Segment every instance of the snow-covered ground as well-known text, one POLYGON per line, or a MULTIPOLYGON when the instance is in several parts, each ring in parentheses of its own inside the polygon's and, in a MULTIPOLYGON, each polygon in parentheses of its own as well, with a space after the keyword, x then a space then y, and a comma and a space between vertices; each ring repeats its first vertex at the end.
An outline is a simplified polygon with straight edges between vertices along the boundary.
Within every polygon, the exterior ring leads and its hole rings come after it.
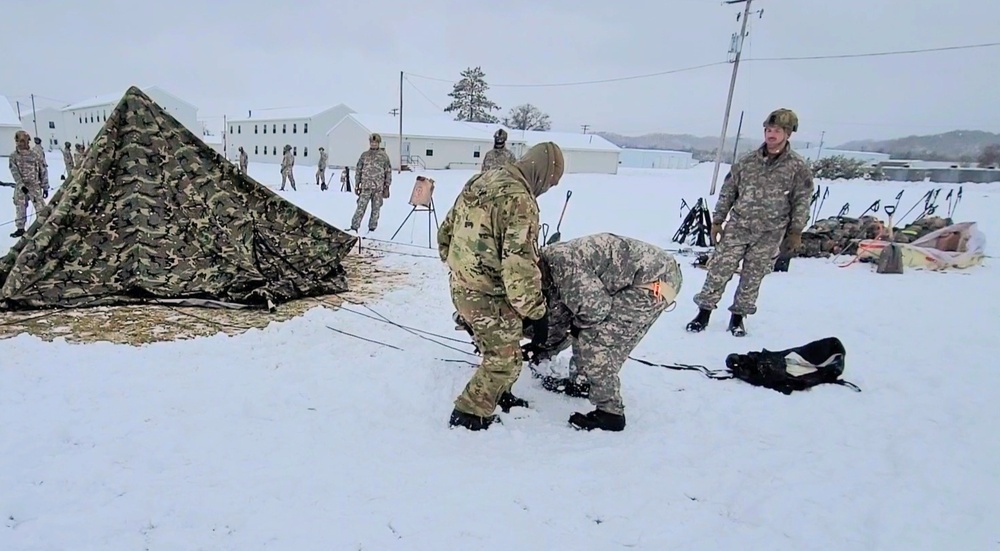
MULTIPOLYGON (((848 348, 846 378, 862 386, 862 394, 830 385, 790 396, 736 382, 628 363, 622 374, 628 426, 624 433, 576 432, 565 422, 573 411, 590 411, 589 402, 547 393, 525 371, 514 390, 532 402, 532 410, 503 417, 505 423, 480 434, 446 428, 453 401, 472 372, 469 366, 439 360, 470 357, 350 312, 317 308, 297 319, 235 336, 136 347, 47 343, 25 334, 0 343, 0 550, 492 549, 652 549, 885 550, 996 549, 1000 542, 1000 439, 1000 371, 995 364, 1000 282, 993 258, 968 272, 878 275, 866 263, 839 268, 826 259, 794 259, 790 272, 768 275, 745 339, 725 333, 726 311, 736 285, 733 281, 709 330, 699 335, 684 332, 705 274, 681 256, 685 279, 676 310, 663 315, 633 355, 659 362, 697 363, 720 369, 727 353, 798 345, 836 335, 848 348), (326 325, 397 346, 401 351, 350 338, 326 325)), ((609 230, 674 249, 680 200, 707 196, 711 164, 689 170, 623 171, 619 176, 571 175, 541 199, 543 221, 555 228, 567 189, 574 192, 561 229, 564 239, 609 230)), ((454 337, 445 271, 432 250, 372 244, 412 255, 387 254, 382 262, 409 268, 411 285, 391 290, 374 310, 399 323, 454 337)), ((889 202, 903 188, 902 213, 931 185, 824 181, 831 188, 823 214, 832 216, 848 200, 855 216, 877 198, 889 202)), ((296 167, 300 190, 284 196, 339 227, 347 227, 355 202, 332 174, 330 192, 312 185, 312 167, 296 167)), ((1000 234, 1000 185, 966 185, 956 219, 978 221, 989 239, 1000 234)), ((394 175, 396 183, 373 238, 388 239, 403 220, 414 174, 394 175)), ((470 171, 436 171, 438 217, 442 218, 470 171)), ((395 240, 426 245, 427 215, 417 214, 395 240)), ((252 176, 277 188, 278 167, 251 164, 252 176)), ((14 217, 9 199, 0 199, 0 223, 14 217)), ((11 246, 10 225, 1 228, 0 249, 11 246)), ((61 172, 59 158, 50 155, 54 183, 61 172)))

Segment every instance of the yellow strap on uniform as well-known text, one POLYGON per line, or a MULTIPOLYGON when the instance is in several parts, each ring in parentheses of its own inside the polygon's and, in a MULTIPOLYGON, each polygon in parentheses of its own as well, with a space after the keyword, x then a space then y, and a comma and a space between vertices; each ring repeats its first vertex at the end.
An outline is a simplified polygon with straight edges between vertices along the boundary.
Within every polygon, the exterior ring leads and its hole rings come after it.
POLYGON ((661 280, 657 280, 650 283, 640 284, 639 287, 646 289, 652 292, 655 300, 659 301, 664 300, 670 303, 674 302, 677 294, 670 283, 661 280))

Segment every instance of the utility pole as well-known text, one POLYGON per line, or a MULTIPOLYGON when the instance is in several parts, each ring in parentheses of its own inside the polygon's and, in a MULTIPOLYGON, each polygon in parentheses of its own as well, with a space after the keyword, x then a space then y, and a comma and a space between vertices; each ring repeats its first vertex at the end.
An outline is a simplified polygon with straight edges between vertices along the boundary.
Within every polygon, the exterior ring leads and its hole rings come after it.
POLYGON ((821 139, 819 145, 817 153, 816 160, 819 160, 822 150, 824 144, 825 132, 826 131, 822 131, 821 135, 821 139))
POLYGON ((716 190, 716 185, 721 163, 734 92, 741 56, 743 40, 746 34, 746 29, 752 0, 726 0, 724 4, 733 4, 745 2, 745 8, 742 15, 742 24, 739 37, 734 37, 732 48, 735 52, 733 67, 720 139, 717 149, 714 170, 709 194, 713 196, 716 190))
POLYGON ((39 138, 37 126, 37 120, 36 115, 34 97, 31 93, 32 116, 34 129, 34 137, 39 138))
POLYGON ((397 174, 401 174, 403 165, 403 140, 402 136, 403 132, 403 92, 404 72, 400 70, 399 93, 399 135, 398 139, 399 159, 399 168, 397 174))
POLYGON ((582 124, 581 127, 583 131, 583 132, 585 135, 590 127, 590 125, 586 124, 582 124))
POLYGON ((20 120, 21 116, 19 101, 16 101, 16 107, 19 120, 20 120))

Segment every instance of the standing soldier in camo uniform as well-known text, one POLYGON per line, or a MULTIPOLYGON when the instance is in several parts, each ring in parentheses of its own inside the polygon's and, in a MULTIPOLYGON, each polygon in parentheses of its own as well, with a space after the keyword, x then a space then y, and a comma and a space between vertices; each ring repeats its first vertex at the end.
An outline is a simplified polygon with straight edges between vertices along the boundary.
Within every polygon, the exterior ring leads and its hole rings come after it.
POLYGON ((65 167, 65 178, 67 181, 71 179, 73 172, 74 166, 73 153, 72 155, 71 143, 67 141, 64 145, 62 152, 65 167))
POLYGON ((362 219, 369 204, 371 204, 371 212, 368 223, 369 232, 373 232, 377 227, 384 198, 384 193, 388 192, 392 177, 391 161, 385 151, 380 149, 381 137, 377 132, 370 135, 370 149, 362 153, 357 163, 356 170, 355 192, 358 197, 356 210, 352 218, 350 227, 351 231, 359 231, 362 219))
POLYGON ((85 155, 84 147, 82 143, 75 144, 74 169, 78 170, 82 167, 85 155))
POLYGON ((546 142, 535 146, 518 162, 489 172, 476 174, 466 184, 440 226, 438 233, 439 257, 449 266, 451 298, 459 316, 471 326, 475 343, 482 355, 481 364, 456 401, 448 424, 474 430, 487 429, 497 418, 493 413, 498 404, 506 412, 512 407, 527 407, 527 402, 513 395, 511 389, 522 368, 521 336, 523 320, 531 320, 536 343, 545 343, 548 324, 538 259, 539 211, 536 198, 558 183, 563 173, 563 155, 557 144, 546 142))
POLYGON ((542 247, 540 264, 548 307, 549 328, 546 342, 537 348, 527 344, 524 351, 533 359, 552 357, 571 344, 570 377, 559 380, 546 377, 542 384, 546 389, 580 397, 588 397, 596 409, 586 414, 574 413, 568 421, 576 429, 622 431, 626 425, 619 373, 629 355, 664 311, 674 302, 682 284, 682 271, 672 255, 660 248, 637 239, 606 233, 600 233, 542 247))
POLYGON ((501 167, 507 164, 517 162, 514 154, 505 147, 507 136, 506 130, 500 129, 494 134, 494 148, 485 154, 482 163, 482 172, 501 167))
POLYGON ((286 180, 289 182, 293 190, 296 190, 293 168, 294 168, 294 158, 291 146, 286 144, 283 149, 283 156, 280 167, 282 180, 279 191, 284 191, 286 180))
POLYGON ((737 336, 745 336, 744 317, 754 314, 760 286, 764 276, 771 272, 780 247, 792 252, 801 245, 802 232, 808 219, 810 199, 814 185, 811 171, 805 160, 791 148, 788 140, 798 126, 797 114, 787 109, 776 109, 764 122, 764 142, 761 147, 745 155, 733 165, 721 188, 715 210, 711 232, 716 244, 714 253, 707 266, 708 272, 703 288, 694 298, 700 312, 687 326, 688 331, 699 332, 704 330, 727 284, 742 260, 742 269, 733 305, 729 308, 731 315, 728 331, 737 336), (728 214, 730 218, 723 231, 723 222, 728 214))
POLYGON ((40 138, 36 137, 34 139, 35 146, 33 146, 32 151, 38 158, 42 165, 42 176, 41 181, 43 193, 43 197, 47 198, 49 193, 50 186, 49 182, 48 167, 45 151, 40 138))
POLYGON ((326 190, 327 186, 325 176, 325 172, 327 168, 328 159, 328 155, 324 147, 319 147, 319 158, 317 166, 316 179, 316 184, 321 186, 321 190, 326 190))
POLYGON ((248 156, 246 152, 242 146, 238 148, 239 155, 238 160, 240 173, 247 176, 248 164, 248 156))
POLYGON ((31 138, 27 132, 20 130, 15 133, 15 151, 9 156, 9 169, 13 177, 15 186, 13 197, 13 203, 16 211, 15 224, 16 231, 9 235, 15 239, 24 235, 27 216, 27 204, 29 199, 35 208, 36 217, 42 215, 46 207, 43 192, 42 178, 44 173, 44 167, 38 156, 31 148, 31 138))

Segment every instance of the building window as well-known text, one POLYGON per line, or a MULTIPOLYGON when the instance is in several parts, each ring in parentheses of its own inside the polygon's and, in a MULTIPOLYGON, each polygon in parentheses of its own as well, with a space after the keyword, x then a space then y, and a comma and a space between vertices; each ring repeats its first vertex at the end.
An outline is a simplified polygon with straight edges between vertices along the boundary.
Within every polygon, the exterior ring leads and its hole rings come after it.
POLYGON ((255 146, 254 152, 256 156, 257 155, 259 154, 259 146, 255 146))
POLYGON ((106 121, 107 119, 107 114, 106 110, 104 111, 103 112, 103 120, 106 121))
POLYGON ((430 144, 426 150, 425 151, 425 156, 430 157, 434 156, 433 144, 430 144))
POLYGON ((55 129, 56 127, 54 121, 49 121, 49 125, 48 123, 50 129, 55 129))
POLYGON ((265 145, 263 149, 263 155, 267 156, 267 146, 265 145))
POLYGON ((287 124, 283 123, 282 133, 285 134, 287 133, 287 124))
POLYGON ((308 133, 308 123, 304 123, 304 133, 308 133))
POLYGON ((293 156, 297 156, 297 146, 294 146, 293 149, 293 156))
POLYGON ((473 154, 474 159, 475 158, 480 158, 481 152, 481 146, 476 145, 473 154))
POLYGON ((272 146, 272 153, 273 155, 277 155, 276 148, 276 146, 272 146))
POLYGON ((304 147, 304 157, 308 157, 308 147, 304 147))
POLYGON ((266 134, 267 134, 267 128, 266 124, 264 125, 263 126, 263 133, 266 134))
POLYGON ((276 123, 272 125, 272 133, 276 134, 277 133, 276 128, 276 123))
POLYGON ((240 134, 241 134, 241 125, 237 125, 237 133, 240 134))
POLYGON ((293 130, 292 128, 293 134, 297 133, 297 123, 293 123, 293 130))
POLYGON ((257 134, 258 134, 258 125, 255 124, 254 127, 254 133, 257 134))
POLYGON ((93 123, 94 121, 94 117, 92 113, 89 118, 89 122, 93 123))
POLYGON ((83 124, 83 118, 81 117, 79 117, 79 123, 82 124, 83 124))
POLYGON ((233 127, 231 124, 229 128, 229 132, 230 134, 234 133, 233 127))

